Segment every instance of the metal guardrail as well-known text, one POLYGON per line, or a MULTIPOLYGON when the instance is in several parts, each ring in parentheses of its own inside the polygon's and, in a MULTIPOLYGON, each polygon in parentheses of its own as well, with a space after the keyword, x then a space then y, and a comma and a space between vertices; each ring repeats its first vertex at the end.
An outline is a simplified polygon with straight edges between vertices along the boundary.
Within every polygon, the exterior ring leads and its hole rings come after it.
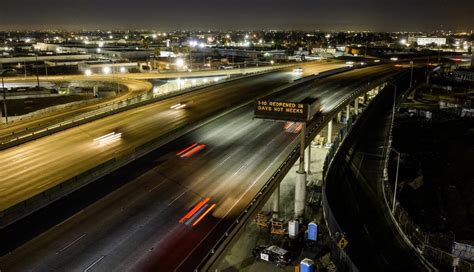
POLYGON ((22 134, 30 129, 23 130, 4 137, 0 138, 0 150, 2 150, 48 135, 96 120, 118 113, 171 98, 177 97, 209 87, 214 85, 221 84, 256 76, 276 70, 285 68, 286 66, 282 67, 274 68, 253 73, 246 74, 241 76, 233 77, 217 82, 212 82, 182 90, 177 90, 171 93, 158 95, 148 93, 123 100, 117 102, 109 103, 100 106, 96 109, 72 118, 65 119, 65 120, 48 125, 43 125, 33 128, 31 132, 23 135, 17 135, 22 134))

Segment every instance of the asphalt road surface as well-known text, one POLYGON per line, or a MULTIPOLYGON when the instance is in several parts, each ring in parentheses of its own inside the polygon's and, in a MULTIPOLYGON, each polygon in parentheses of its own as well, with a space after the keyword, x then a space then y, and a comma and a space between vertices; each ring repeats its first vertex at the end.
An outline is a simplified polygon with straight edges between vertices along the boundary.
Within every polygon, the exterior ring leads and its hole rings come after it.
MULTIPOLYGON (((296 75, 289 70, 284 70, 213 86, 201 91, 188 94, 124 112, 23 144, 0 152, 0 207, 1 211, 29 198, 114 158, 121 158, 134 152, 136 148, 173 130, 196 122, 213 115, 241 102, 248 101, 273 89, 284 85, 293 80, 299 78, 304 75, 296 75), (118 141, 102 144, 97 143, 96 139, 113 132, 122 133, 122 137, 118 141), (187 107, 183 109, 170 109, 178 103, 186 103, 187 107)), ((338 68, 341 64, 313 64, 306 67, 306 75, 313 74, 324 70, 338 68)))
MULTIPOLYGON (((284 132, 282 123, 253 119, 253 104, 248 104, 182 137, 102 179, 67 199, 55 211, 62 212, 72 206, 80 212, 18 247, 10 253, 0 258, 0 268, 4 271, 174 271, 191 271, 225 230, 231 221, 245 207, 288 154, 290 148, 297 144, 297 134, 284 132), (194 206, 205 198, 217 206, 194 227, 178 221, 194 206), (175 155, 195 142, 206 146, 188 158, 175 155), (85 199, 94 197, 101 198, 90 205, 85 199), (111 192, 102 187, 117 188, 111 192), (102 190, 104 197, 95 195, 102 190)), ((291 89, 283 95, 282 99, 302 99, 308 96, 319 97, 327 108, 348 96, 356 89, 382 76, 394 73, 394 66, 386 65, 358 70, 316 81, 309 86, 291 89)), ((137 113, 140 117, 138 122, 121 128, 124 133, 123 140, 105 148, 113 152, 120 146, 136 142, 129 139, 133 132, 136 138, 145 137, 155 129, 159 129, 167 123, 157 121, 155 115, 148 116, 137 113), (139 128, 142 121, 146 123, 143 134, 139 128), (148 127, 158 122, 158 127, 148 127), (129 127, 139 126, 131 131, 129 127)), ((88 155, 89 151, 97 148, 90 146, 93 138, 115 129, 108 121, 104 125, 112 126, 96 132, 98 126, 80 129, 90 135, 82 146, 88 152, 83 152, 84 162, 93 159, 97 154, 88 155)), ((170 115, 175 122, 194 111, 191 107, 183 111, 164 111, 159 115, 170 115)), ((28 228, 35 224, 39 226, 45 223, 41 216, 35 220, 27 221, 23 227, 28 228)), ((14 236, 23 237, 19 227, 10 231, 9 239, 14 240, 14 236)), ((44 216, 54 217, 53 212, 46 212, 44 216)), ((121 118, 116 118, 113 122, 120 122, 121 118)), ((70 152, 75 154, 81 149, 70 152)), ((68 159, 67 155, 60 160, 68 159)))
MULTIPOLYGON (((69 82, 73 81, 94 82, 103 82, 118 83, 127 90, 114 97, 95 101, 89 103, 75 106, 63 110, 59 110, 49 113, 40 114, 36 116, 0 125, 0 138, 29 128, 40 128, 46 125, 64 120, 93 110, 103 105, 121 101, 147 92, 152 89, 152 84, 146 80, 186 77, 197 77, 221 75, 229 75, 247 73, 252 73, 288 66, 286 65, 266 67, 258 67, 242 69, 220 70, 189 72, 163 73, 142 73, 122 74, 118 77, 115 75, 97 75, 87 76, 81 75, 59 76, 39 77, 40 83, 49 82, 69 82)), ((5 78, 5 82, 10 83, 31 83, 36 84, 36 77, 16 78, 5 78)))
MULTIPOLYGON (((410 248, 395 229, 389 216, 390 212, 384 201, 382 176, 386 151, 385 146, 391 123, 394 94, 393 89, 387 89, 382 92, 364 112, 362 116, 354 126, 352 132, 343 143, 328 173, 326 181, 326 195, 333 214, 349 242, 346 251, 356 266, 362 271, 425 271, 426 269, 415 253, 414 249, 410 248)), ((398 90, 407 90, 409 81, 409 76, 398 85, 398 90)))

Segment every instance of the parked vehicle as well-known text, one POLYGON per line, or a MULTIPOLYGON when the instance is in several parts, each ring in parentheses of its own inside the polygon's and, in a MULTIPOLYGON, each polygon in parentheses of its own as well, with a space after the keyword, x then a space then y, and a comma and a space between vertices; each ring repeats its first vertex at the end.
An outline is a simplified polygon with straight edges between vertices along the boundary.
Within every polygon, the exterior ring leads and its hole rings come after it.
POLYGON ((283 267, 291 263, 291 256, 290 252, 277 246, 273 245, 271 246, 258 246, 253 250, 253 254, 255 258, 263 260, 274 264, 278 266, 279 267, 283 267))

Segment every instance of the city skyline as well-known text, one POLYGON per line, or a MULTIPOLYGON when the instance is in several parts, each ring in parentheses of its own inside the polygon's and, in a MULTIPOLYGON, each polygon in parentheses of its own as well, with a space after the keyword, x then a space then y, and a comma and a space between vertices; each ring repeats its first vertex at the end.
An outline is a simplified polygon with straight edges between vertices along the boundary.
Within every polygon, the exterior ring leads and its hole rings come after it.
POLYGON ((209 0, 197 5, 190 0, 163 3, 149 0, 138 0, 132 3, 122 0, 104 0, 99 3, 82 0, 67 1, 44 0, 40 6, 34 0, 5 0, 0 11, 0 30, 55 29, 60 30, 101 29, 148 29, 169 30, 182 29, 201 30, 214 29, 218 30, 239 29, 278 29, 339 31, 343 30, 364 31, 425 31, 442 30, 469 31, 474 29, 474 6, 470 1, 464 0, 452 1, 438 0, 434 1, 422 0, 412 1, 404 0, 391 3, 380 3, 380 1, 366 0, 355 3, 348 3, 341 0, 331 1, 317 1, 301 0, 289 2, 280 0, 274 1, 261 0, 257 1, 223 1, 209 0))

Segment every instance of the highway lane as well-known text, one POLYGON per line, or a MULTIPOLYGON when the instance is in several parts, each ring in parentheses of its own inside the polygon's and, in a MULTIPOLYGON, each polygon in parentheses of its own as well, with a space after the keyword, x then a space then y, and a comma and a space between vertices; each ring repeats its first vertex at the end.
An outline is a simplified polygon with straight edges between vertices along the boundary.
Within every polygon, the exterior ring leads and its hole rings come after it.
MULTIPOLYGON (((109 160, 115 158, 121 158, 133 152, 135 148, 177 128, 193 123, 215 114, 237 103, 250 100, 275 88, 280 87, 302 76, 294 74, 290 69, 213 86, 204 91, 187 94, 185 97, 177 97, 121 113, 61 132, 12 148, 0 151, 0 211, 12 206, 109 160), (122 133, 122 138, 113 143, 102 145, 95 143, 94 139, 113 132, 122 133), (185 109, 176 110, 170 109, 171 106, 185 101, 189 106, 185 109)), ((306 66, 305 75, 339 67, 341 64, 314 64, 306 66)))
MULTIPOLYGON (((101 106, 111 103, 117 102, 137 96, 137 95, 151 91, 153 86, 150 82, 132 79, 121 79, 120 81, 121 89, 127 90, 113 97, 97 100, 89 101, 84 104, 75 105, 64 109, 58 110, 48 113, 39 114, 36 116, 0 125, 0 137, 4 137, 13 133, 25 130, 25 129, 39 127, 55 122, 59 122, 71 117, 79 115, 96 109, 101 106)), ((92 82, 105 83, 103 82, 115 83, 114 81, 108 78, 93 80, 87 80, 84 78, 81 80, 88 83, 92 82)))
MULTIPOLYGON (((295 145, 297 135, 283 132, 283 123, 253 119, 253 105, 249 104, 202 127, 107 177, 101 181, 121 179, 130 182, 66 221, 20 247, 0 259, 0 268, 7 271, 26 270, 59 270, 82 271, 90 266, 97 271, 149 270, 162 271, 188 271, 206 252, 214 239, 218 239, 232 218, 242 210, 287 155, 285 148, 295 145), (194 228, 177 222, 195 204, 207 196, 218 205, 214 212, 194 228), (194 143, 205 143, 207 148, 187 159, 178 157, 176 153, 194 143)), ((317 81, 308 87, 295 89, 283 95, 282 99, 302 99, 310 95, 320 97, 324 103, 334 103, 350 94, 355 88, 366 85, 368 81, 391 74, 395 71, 391 65, 363 69, 317 81)))
MULTIPOLYGON (((106 104, 117 102, 148 92, 152 89, 152 85, 146 80, 155 79, 177 78, 186 77, 198 77, 218 75, 233 75, 245 73, 255 73, 261 71, 286 67, 288 65, 277 65, 269 67, 258 67, 243 69, 219 70, 188 72, 166 73, 138 73, 114 75, 94 75, 90 76, 80 75, 39 77, 40 83, 51 82, 55 83, 76 81, 88 83, 93 82, 102 83, 106 82, 116 84, 117 82, 126 90, 115 97, 88 102, 87 104, 74 106, 66 109, 38 115, 37 116, 0 125, 0 137, 29 128, 38 127, 55 121, 59 121, 88 112, 106 104)), ((36 84, 36 77, 32 77, 20 78, 16 77, 14 78, 5 78, 5 82, 10 83, 32 83, 36 84)))
MULTIPOLYGON (((325 189, 327 200, 336 219, 338 224, 345 233, 349 244, 345 250, 360 271, 423 271, 427 270, 418 257, 414 249, 409 247, 399 234, 390 218, 390 211, 385 202, 382 181, 384 161, 387 150, 383 148, 385 147, 390 128, 394 95, 392 90, 385 89, 364 112, 340 148, 327 175, 325 189)), ((409 75, 402 80, 397 80, 398 90, 408 90, 409 75)), ((402 96, 399 92, 398 97, 402 96)))

